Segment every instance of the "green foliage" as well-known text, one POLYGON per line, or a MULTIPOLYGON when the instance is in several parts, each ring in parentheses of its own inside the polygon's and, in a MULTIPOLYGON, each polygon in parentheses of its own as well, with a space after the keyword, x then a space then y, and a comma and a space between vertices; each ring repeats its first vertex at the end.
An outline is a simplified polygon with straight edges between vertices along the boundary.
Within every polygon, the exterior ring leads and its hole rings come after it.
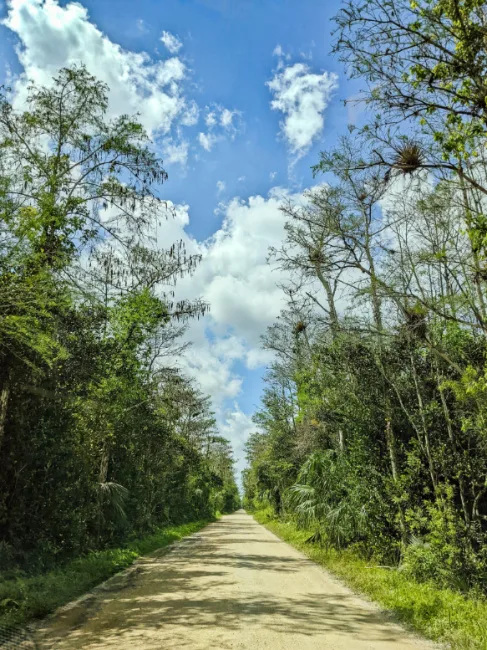
MULTIPOLYGON (((268 371, 262 405, 255 419, 256 433, 250 437, 244 483, 246 507, 271 509, 281 520, 305 529, 310 553, 353 553, 354 557, 387 565, 398 600, 406 598, 403 587, 409 579, 431 591, 430 602, 404 605, 412 620, 437 621, 436 597, 441 620, 444 616, 442 597, 431 585, 474 596, 486 595, 487 501, 487 393, 486 368, 487 334, 486 161, 484 151, 487 122, 485 2, 452 2, 448 0, 349 0, 337 14, 335 50, 352 76, 367 81, 359 101, 376 113, 365 113, 338 145, 323 152, 313 172, 326 174, 323 184, 309 191, 305 201, 288 201, 281 207, 286 218, 284 242, 271 250, 271 259, 290 276, 285 286, 287 305, 264 338, 264 346, 276 355, 268 371)), ((485 639, 485 630, 457 626, 476 641, 485 639)))
POLYGON ((380 510, 380 495, 378 487, 379 483, 374 474, 373 466, 369 468, 369 480, 367 484, 358 481, 355 471, 344 454, 330 450, 326 452, 315 452, 307 460, 301 469, 296 483, 289 490, 289 502, 299 524, 308 529, 316 526, 315 540, 339 548, 373 535, 369 529, 373 524, 375 513, 380 510))
POLYGON ((475 589, 482 593, 487 575, 487 567, 484 549, 475 549, 475 544, 464 543, 469 537, 469 531, 455 508, 453 490, 447 487, 434 503, 428 504, 420 523, 415 520, 414 514, 410 514, 410 522, 411 530, 422 530, 423 535, 417 538, 413 532, 410 543, 405 550, 400 569, 418 581, 431 581, 438 585, 464 591, 475 589))
MULTIPOLYGON (((183 244, 174 244, 167 250, 158 250, 153 243, 153 225, 167 217, 167 205, 157 196, 167 176, 141 124, 126 115, 112 121, 107 118, 108 88, 81 67, 61 70, 48 88, 31 85, 27 111, 17 112, 3 95, 0 101, 0 391, 0 570, 46 573, 76 557, 90 552, 86 582, 70 573, 33 578, 29 599, 44 599, 45 604, 31 602, 25 610, 39 615, 74 592, 69 581, 78 581, 80 591, 134 558, 129 549, 104 553, 106 548, 123 548, 128 539, 142 535, 148 540, 141 551, 166 540, 159 527, 210 518, 218 511, 232 511, 239 503, 229 442, 219 436, 209 401, 177 368, 165 368, 164 355, 177 357, 183 347, 177 342, 184 329, 176 322, 204 314, 206 306, 203 302, 174 301, 176 278, 192 272, 199 258, 185 254, 183 244)), ((31 578, 25 574, 17 586, 22 591, 31 578)), ((18 592, 9 595, 10 584, 4 598, 18 602, 18 592)))

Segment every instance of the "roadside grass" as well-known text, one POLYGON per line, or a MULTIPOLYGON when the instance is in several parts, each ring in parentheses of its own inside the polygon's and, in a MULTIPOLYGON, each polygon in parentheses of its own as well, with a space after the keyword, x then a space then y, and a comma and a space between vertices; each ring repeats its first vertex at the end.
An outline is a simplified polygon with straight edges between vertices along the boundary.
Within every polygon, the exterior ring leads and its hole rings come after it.
POLYGON ((46 573, 32 576, 19 576, 15 578, 3 580, 0 574, 0 628, 21 626, 36 618, 42 618, 59 607, 75 599, 118 572, 130 566, 138 557, 168 546, 172 543, 199 530, 215 519, 207 519, 177 526, 160 528, 150 535, 130 541, 123 547, 93 552, 73 560, 60 567, 46 573))
POLYGON ((296 528, 292 522, 284 522, 274 518, 270 509, 251 512, 257 521, 265 526, 278 537, 292 545, 318 564, 324 567, 355 591, 363 594, 393 613, 398 620, 429 639, 447 644, 453 650, 487 650, 487 599, 474 598, 449 589, 438 589, 431 583, 419 583, 408 578, 398 570, 376 567, 349 551, 338 551, 321 547, 315 544, 307 544, 305 540, 314 532, 296 528))

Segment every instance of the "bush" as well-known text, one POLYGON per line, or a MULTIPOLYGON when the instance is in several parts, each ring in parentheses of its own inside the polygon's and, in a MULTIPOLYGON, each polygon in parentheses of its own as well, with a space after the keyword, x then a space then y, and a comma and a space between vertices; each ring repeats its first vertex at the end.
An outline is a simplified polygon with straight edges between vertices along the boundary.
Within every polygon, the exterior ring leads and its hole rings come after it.
MULTIPOLYGON (((409 520, 412 530, 418 530, 421 526, 426 532, 422 535, 413 535, 403 554, 401 572, 420 582, 431 581, 440 586, 465 591, 484 586, 487 575, 485 559, 480 552, 474 552, 471 542, 472 531, 467 530, 464 522, 458 515, 453 503, 453 490, 449 487, 444 487, 435 502, 426 506, 426 516, 409 512, 409 520)), ((479 548, 485 548, 485 539, 479 534, 479 548)))

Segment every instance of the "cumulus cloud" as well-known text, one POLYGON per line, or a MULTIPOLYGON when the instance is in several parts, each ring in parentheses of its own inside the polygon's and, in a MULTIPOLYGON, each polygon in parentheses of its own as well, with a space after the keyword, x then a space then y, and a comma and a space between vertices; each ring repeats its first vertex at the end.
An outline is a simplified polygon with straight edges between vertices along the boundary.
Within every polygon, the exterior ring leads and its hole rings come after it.
POLYGON ((211 151, 213 147, 217 140, 216 136, 210 133, 206 133, 200 132, 198 136, 198 140, 202 148, 204 148, 207 152, 211 151))
POLYGON ((222 414, 220 429, 223 436, 232 441, 236 463, 236 471, 237 479, 240 485, 240 476, 242 471, 245 467, 245 445, 251 433, 257 429, 256 425, 252 422, 251 416, 243 412, 236 402, 231 410, 230 408, 222 414))
POLYGON ((182 43, 179 38, 167 31, 163 31, 160 39, 168 51, 172 54, 176 54, 182 47, 182 43))
POLYGON ((256 351, 260 351, 260 337, 277 316, 285 303, 283 294, 277 285, 283 278, 282 272, 275 270, 271 272, 267 263, 268 250, 270 246, 277 246, 283 240, 285 219, 280 207, 284 199, 289 198, 297 202, 304 201, 303 194, 290 194, 282 188, 274 188, 267 197, 252 196, 245 200, 235 198, 222 206, 223 220, 221 227, 211 238, 198 244, 198 252, 202 254, 202 260, 193 277, 180 280, 179 291, 187 292, 185 297, 204 296, 211 306, 207 324, 232 333, 244 341, 246 351, 240 357, 255 368, 259 357, 256 351), (251 350, 255 351, 249 356, 251 350))
POLYGON ((273 56, 283 57, 284 53, 282 46, 279 44, 277 44, 273 51, 273 56))
POLYGON ((272 55, 278 57, 279 60, 277 65, 278 69, 282 68, 284 65, 284 60, 285 60, 289 61, 291 59, 291 55, 288 53, 286 53, 280 44, 277 44, 272 53, 272 55))
POLYGON ((191 323, 187 334, 188 340, 193 340, 193 351, 188 357, 188 367, 192 373, 218 401, 238 395, 241 380, 232 370, 234 360, 242 361, 249 370, 267 364, 268 354, 261 350, 260 337, 275 319, 285 304, 285 297, 278 285, 284 278, 283 272, 270 269, 267 262, 269 246, 278 246, 284 236, 285 218, 279 207, 286 198, 299 202, 305 201, 303 194, 292 194, 281 188, 274 188, 267 197, 253 195, 246 200, 235 198, 222 206, 224 220, 219 230, 207 240, 199 242, 186 233, 190 217, 189 205, 175 205, 168 201, 168 210, 175 216, 157 227, 156 244, 159 248, 167 246, 167 242, 182 240, 189 254, 200 254, 202 259, 194 274, 178 281, 177 298, 194 299, 203 296, 210 304, 210 312, 202 321, 191 323))
POLYGON ((233 117, 239 113, 236 111, 229 111, 231 110, 225 108, 221 113, 220 120, 221 125, 226 129, 230 129, 233 125, 233 117))
POLYGON ((199 119, 199 108, 197 104, 194 100, 192 100, 186 103, 185 109, 180 121, 180 124, 184 126, 193 126, 197 124, 199 119))
POLYGON ((217 117, 214 111, 209 111, 206 116, 205 118, 205 122, 206 126, 210 128, 215 126, 218 122, 217 117))
POLYGON ((334 91, 337 87, 338 76, 333 73, 324 72, 320 74, 312 72, 308 65, 300 62, 289 66, 279 68, 272 79, 267 84, 273 96, 271 103, 272 110, 278 111, 284 115, 284 119, 280 122, 280 132, 292 154, 298 158, 303 156, 308 150, 314 141, 322 132, 324 125, 324 113, 334 91))
POLYGON ((90 72, 109 85, 110 89, 109 111, 111 116, 129 113, 140 113, 139 119, 151 134, 167 134, 176 120, 194 112, 192 105, 188 105, 183 92, 183 84, 187 76, 187 70, 183 62, 177 57, 159 61, 153 60, 147 53, 130 51, 113 42, 95 25, 90 21, 87 9, 78 2, 72 2, 62 5, 56 0, 7 0, 7 15, 2 23, 19 37, 17 55, 25 71, 14 85, 17 103, 22 104, 25 100, 26 79, 45 85, 50 84, 53 75, 62 67, 84 62, 90 72))
POLYGON ((189 148, 189 142, 184 140, 176 143, 171 139, 168 139, 164 141, 162 148, 164 162, 167 164, 179 164, 184 167, 187 164, 189 148))
POLYGON ((237 398, 241 391, 243 378, 235 372, 233 368, 234 361, 240 357, 241 350, 237 348, 224 352, 221 348, 222 339, 216 338, 212 341, 207 336, 208 330, 212 328, 211 317, 190 323, 185 339, 191 343, 190 351, 182 358, 175 359, 175 363, 196 380, 205 394, 209 395, 214 409, 219 413, 223 410, 225 401, 237 398))
POLYGON ((218 104, 214 104, 205 108, 205 114, 204 121, 207 128, 207 133, 200 132, 198 138, 200 145, 207 151, 211 151, 214 145, 218 142, 227 138, 233 140, 240 131, 242 127, 241 112, 235 109, 231 110, 218 104))

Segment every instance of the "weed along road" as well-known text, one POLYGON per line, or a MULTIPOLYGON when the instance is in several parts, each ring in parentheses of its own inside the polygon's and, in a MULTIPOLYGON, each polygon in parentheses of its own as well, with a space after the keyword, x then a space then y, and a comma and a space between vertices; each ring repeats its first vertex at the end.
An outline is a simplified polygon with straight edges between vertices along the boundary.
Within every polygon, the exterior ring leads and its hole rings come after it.
POLYGON ((427 642, 417 640, 373 606, 352 593, 328 574, 253 520, 250 516, 239 510, 180 542, 167 554, 146 557, 124 575, 118 576, 81 601, 58 612, 39 629, 39 644, 42 649, 77 650, 149 650, 174 649, 223 650, 229 648, 284 650, 330 649, 337 650, 409 650, 434 647, 427 642))

